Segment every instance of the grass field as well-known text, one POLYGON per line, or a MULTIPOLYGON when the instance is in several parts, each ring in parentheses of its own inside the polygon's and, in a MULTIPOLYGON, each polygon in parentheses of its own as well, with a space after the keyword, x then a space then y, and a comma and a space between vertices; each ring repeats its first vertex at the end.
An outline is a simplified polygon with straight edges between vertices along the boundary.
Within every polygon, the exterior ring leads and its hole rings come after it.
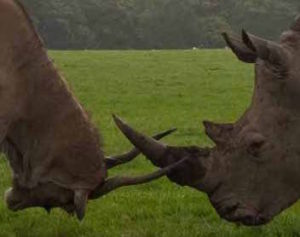
MULTIPOLYGON (((94 123, 99 127, 103 137, 106 154, 116 154, 132 147, 114 125, 110 114, 116 113, 137 129, 148 134, 152 134, 171 127, 179 128, 177 133, 164 140, 173 145, 197 144, 202 145, 213 145, 204 135, 201 120, 206 119, 226 122, 235 121, 243 112, 250 101, 253 84, 253 66, 239 63, 229 51, 219 50, 196 50, 194 51, 89 51, 67 52, 51 52, 51 55, 81 102, 91 112, 94 123)), ((30 209, 20 212, 14 213, 6 209, 3 201, 0 202, 0 236, 40 236, 71 237, 84 236, 160 237, 229 236, 300 236, 300 205, 296 204, 264 227, 250 228, 234 225, 220 219, 211 206, 206 195, 192 189, 176 186, 164 178, 145 185, 120 189, 98 200, 89 203, 87 213, 83 222, 79 223, 74 217, 70 217, 60 210, 54 210, 49 216, 45 211, 38 209, 30 209)), ((155 168, 141 156, 133 162, 111 171, 110 175, 118 174, 139 174, 151 171, 155 168)), ((0 193, 9 187, 10 181, 7 163, 1 159, 0 193)))

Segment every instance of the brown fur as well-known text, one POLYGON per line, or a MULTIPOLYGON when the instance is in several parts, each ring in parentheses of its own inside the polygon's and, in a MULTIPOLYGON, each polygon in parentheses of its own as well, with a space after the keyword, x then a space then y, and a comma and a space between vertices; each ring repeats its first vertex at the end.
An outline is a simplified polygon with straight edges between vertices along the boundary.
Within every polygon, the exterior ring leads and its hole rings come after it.
MULTIPOLYGON (((103 160, 104 156, 100 146, 99 135, 87 114, 69 89, 66 83, 59 74, 48 56, 43 44, 35 30, 31 21, 23 7, 18 1, 10 0, 0 0, 0 49, 1 53, 0 64, 0 138, 2 149, 7 155, 14 173, 14 188, 8 192, 8 203, 11 208, 15 200, 24 199, 27 189, 31 199, 27 206, 37 204, 32 197, 37 197, 37 193, 44 193, 49 187, 49 194, 53 190, 51 198, 65 199, 61 196, 65 193, 68 200, 62 203, 58 200, 50 201, 57 206, 72 202, 74 190, 83 190, 92 191, 104 181, 106 174, 103 160), (19 196, 19 190, 23 190, 19 196)), ((45 194, 39 197, 38 205, 46 204, 49 197, 45 194)))
MULTIPOLYGON (((30 19, 24 8, 19 2, 12 0, 0 0, 0 49, 3 54, 0 58, 0 142, 2 151, 6 153, 13 172, 13 187, 6 192, 6 201, 10 209, 19 210, 30 207, 44 207, 48 212, 54 207, 60 207, 70 213, 75 212, 79 220, 83 219, 88 199, 98 198, 120 187, 146 183, 164 176, 184 161, 179 162, 149 174, 135 177, 118 176, 106 179, 108 169, 131 161, 140 153, 136 148, 124 154, 111 157, 104 157, 98 133, 87 113, 77 100, 49 58, 41 40, 36 32, 30 19)), ((174 132, 175 128, 153 136, 158 140, 174 132)))

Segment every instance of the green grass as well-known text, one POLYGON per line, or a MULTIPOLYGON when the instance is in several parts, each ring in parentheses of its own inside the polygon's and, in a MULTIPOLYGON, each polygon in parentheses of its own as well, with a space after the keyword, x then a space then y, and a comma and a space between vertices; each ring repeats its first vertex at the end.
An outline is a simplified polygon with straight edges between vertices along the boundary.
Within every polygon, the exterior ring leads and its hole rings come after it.
MULTIPOLYGON (((104 139, 104 147, 107 154, 119 153, 132 147, 114 125, 110 114, 116 113, 140 131, 150 134, 176 126, 180 131, 164 140, 173 145, 199 144, 203 146, 212 144, 204 135, 201 120, 206 119, 225 122, 235 121, 243 112, 250 102, 253 84, 253 66, 239 63, 229 51, 219 50, 197 50, 195 51, 103 51, 51 52, 51 56, 55 59, 57 65, 84 106, 91 112, 94 123, 99 127, 104 139)), ((79 223, 74 217, 70 217, 60 210, 55 210, 48 216, 45 211, 38 209, 29 209, 21 212, 13 213, 6 208, 3 201, 0 202, 0 236, 44 236, 71 237, 84 236, 160 237, 229 236, 300 236, 300 205, 296 204, 264 227, 252 228, 237 226, 220 219, 211 206, 206 195, 190 188, 179 187, 164 178, 148 184, 120 189, 98 200, 89 203, 87 213, 83 222, 79 223)), ((110 175, 118 174, 139 174, 151 171, 155 168, 141 156, 133 162, 111 171, 110 175)), ((2 194, 10 185, 9 170, 6 161, 1 160, 1 169, 0 190, 2 194)))

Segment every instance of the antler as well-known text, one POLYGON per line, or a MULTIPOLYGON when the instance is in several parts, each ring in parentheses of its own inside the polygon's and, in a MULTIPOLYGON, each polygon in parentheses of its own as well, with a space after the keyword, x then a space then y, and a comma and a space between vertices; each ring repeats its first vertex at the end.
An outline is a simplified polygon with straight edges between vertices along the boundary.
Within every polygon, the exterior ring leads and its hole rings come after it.
POLYGON ((152 173, 146 175, 134 177, 126 177, 118 176, 110 178, 104 182, 105 183, 99 186, 89 195, 89 199, 96 199, 120 187, 134 185, 146 183, 159 178, 166 175, 167 174, 175 168, 179 166, 187 160, 189 158, 184 158, 179 161, 164 168, 158 170, 152 173))
MULTIPOLYGON (((84 215, 84 211, 86 203, 86 197, 89 199, 96 199, 120 187, 141 184, 146 183, 167 175, 170 178, 182 185, 188 184, 192 185, 195 176, 202 177, 205 173, 205 162, 199 161, 198 156, 204 155, 204 150, 193 147, 187 147, 189 148, 167 146, 150 137, 137 132, 122 121, 122 120, 115 116, 113 116, 116 124, 123 133, 131 142, 134 145, 153 163, 158 166, 162 167, 162 168, 152 173, 140 176, 133 177, 117 176, 110 178, 100 184, 91 192, 78 190, 77 196, 75 196, 76 206, 75 211, 79 219, 82 219, 84 215), (197 168, 197 172, 193 171, 191 175, 182 175, 181 169, 192 170, 191 166, 197 168), (201 168, 199 172, 199 167, 201 168)), ((208 156, 207 151, 205 151, 205 157, 208 156)))

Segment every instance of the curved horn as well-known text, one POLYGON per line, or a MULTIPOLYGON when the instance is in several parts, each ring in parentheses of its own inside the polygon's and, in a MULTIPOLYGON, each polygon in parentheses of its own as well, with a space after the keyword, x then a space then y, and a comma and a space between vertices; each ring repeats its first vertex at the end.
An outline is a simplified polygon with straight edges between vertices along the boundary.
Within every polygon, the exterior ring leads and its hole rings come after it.
POLYGON ((282 47, 278 44, 274 42, 266 40, 248 33, 244 30, 242 30, 242 37, 243 41, 247 47, 256 53, 258 57, 273 64, 278 65, 283 65, 284 62, 286 58, 286 55, 282 47))
POLYGON ((233 52, 237 57, 239 59, 244 62, 249 63, 253 63, 256 61, 257 57, 256 53, 250 49, 241 41, 240 37, 235 36, 227 34, 225 31, 222 35, 228 46, 229 47, 230 47, 233 52))
POLYGON ((115 122, 118 127, 122 132, 130 141, 133 145, 137 147, 144 155, 151 158, 151 160, 158 160, 165 156, 167 151, 167 146, 157 141, 150 137, 144 135, 134 130, 119 118, 113 114, 113 118, 115 122))
POLYGON ((99 186, 90 194, 89 199, 96 199, 114 190, 123 186, 128 186, 146 183, 164 176, 187 160, 189 158, 184 158, 179 161, 166 167, 149 174, 143 176, 131 177, 120 177, 118 176, 110 178, 109 179, 105 181, 105 183, 99 186))
MULTIPOLYGON (((110 157, 106 157, 104 161, 107 169, 110 169, 116 166, 129 162, 139 155, 141 153, 137 148, 133 148, 132 150, 126 153, 119 155, 110 157)), ((164 137, 171 134, 177 130, 178 129, 174 128, 172 129, 171 129, 155 135, 154 134, 153 139, 158 140, 159 140, 164 137)))
POLYGON ((161 143, 151 138, 136 131, 116 116, 114 116, 115 123, 120 129, 123 133, 155 166, 162 167, 169 167, 173 164, 179 164, 171 172, 167 174, 168 178, 172 181, 180 185, 186 185, 194 187, 197 180, 201 179, 210 165, 210 161, 209 157, 211 150, 210 148, 202 148, 195 146, 182 147, 180 146, 168 146, 161 143))

